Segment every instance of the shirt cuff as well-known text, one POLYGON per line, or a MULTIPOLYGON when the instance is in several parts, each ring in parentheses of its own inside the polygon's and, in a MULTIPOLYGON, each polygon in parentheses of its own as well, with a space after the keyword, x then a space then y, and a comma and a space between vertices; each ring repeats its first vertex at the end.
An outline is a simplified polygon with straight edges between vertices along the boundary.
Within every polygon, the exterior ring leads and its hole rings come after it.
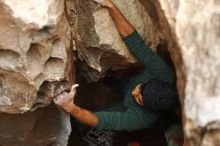
POLYGON ((129 47, 134 44, 138 41, 143 40, 142 38, 136 30, 127 36, 123 38, 123 40, 128 47, 129 47))
POLYGON ((98 118, 98 124, 94 127, 97 129, 102 129, 103 125, 102 118, 102 114, 99 112, 95 112, 94 115, 95 113, 98 118))

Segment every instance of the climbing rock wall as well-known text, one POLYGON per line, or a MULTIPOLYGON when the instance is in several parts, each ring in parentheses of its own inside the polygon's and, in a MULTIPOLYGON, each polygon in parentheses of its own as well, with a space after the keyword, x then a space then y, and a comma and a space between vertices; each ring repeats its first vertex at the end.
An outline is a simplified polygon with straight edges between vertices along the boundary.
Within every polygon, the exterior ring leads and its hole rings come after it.
MULTIPOLYGON (((91 0, 68 0, 64 1, 48 0, 47 1, 41 0, 18 1, 12 0, 0 0, 0 112, 5 112, 0 115, 0 145, 31 145, 41 146, 52 145, 66 145, 70 129, 69 117, 62 112, 53 107, 38 109, 39 107, 49 105, 52 97, 64 89, 68 88, 72 82, 75 75, 73 63, 72 48, 76 53, 75 59, 85 65, 78 69, 84 68, 91 81, 96 81, 105 76, 108 71, 113 71, 122 70, 132 67, 136 60, 129 52, 120 37, 107 10, 97 5, 91 0), (13 137, 14 141, 10 141, 13 137), (15 129, 19 132, 13 131, 15 129)), ((219 47, 220 43, 220 2, 217 0, 184 1, 172 0, 113 0, 122 12, 135 27, 150 47, 155 51, 158 46, 169 52, 174 63, 177 76, 177 84, 183 108, 183 117, 185 134, 186 138, 185 142, 185 146, 218 146, 220 142, 219 136, 220 130, 220 79, 218 76, 220 72, 220 63, 218 58, 220 55, 220 51, 219 47)))
POLYGON ((220 143, 220 81, 219 75, 220 71, 220 63, 219 59, 220 53, 220 9, 220 2, 217 0, 206 0, 194 1, 184 0, 186 1, 170 0, 165 1, 163 0, 147 0, 149 1, 140 0, 145 6, 154 23, 157 27, 164 35, 164 39, 167 43, 168 49, 175 64, 178 82, 178 87, 182 103, 183 111, 184 130, 186 138, 184 146, 218 146, 220 143))
POLYGON ((219 76, 220 72, 220 61, 219 59, 220 53, 220 3, 218 0, 203 0, 199 1, 181 1, 178 7, 178 2, 176 5, 176 10, 177 12, 175 17, 173 14, 173 18, 176 18, 175 31, 180 44, 183 58, 186 69, 186 80, 187 80, 185 92, 184 108, 186 116, 185 132, 190 139, 192 145, 211 146, 216 146, 220 144, 220 80, 219 76))
MULTIPOLYGON (((129 67, 131 63, 135 63, 136 61, 134 57, 130 54, 127 48, 123 42, 108 12, 108 10, 99 6, 90 0, 67 0, 68 5, 68 10, 69 18, 72 29, 74 35, 75 45, 77 49, 78 57, 81 61, 85 62, 91 69, 87 69, 88 75, 94 81, 99 80, 109 70, 114 71, 122 69, 129 67), (93 72, 97 72, 96 73, 95 76, 93 72), (93 69, 93 71, 89 71, 93 69)), ((124 1, 113 0, 116 5, 135 27, 145 40, 154 50, 159 43, 159 35, 152 24, 147 13, 145 13, 143 5, 141 5, 139 1, 135 0, 122 0, 124 1)))
POLYGON ((36 111, 32 112, 27 112, 23 114, 0 114, 0 145, 3 146, 66 146, 68 142, 69 137, 71 130, 70 119, 68 114, 58 109, 54 106, 51 105, 51 106, 44 108, 37 109, 36 111))
POLYGON ((5 146, 50 146, 54 145, 59 146, 63 146, 67 145, 69 135, 71 131, 69 116, 54 107, 37 109, 40 107, 48 106, 51 102, 54 95, 69 87, 73 81, 73 77, 75 76, 72 63, 71 33, 70 28, 66 20, 64 13, 64 0, 46 0, 48 1, 40 0, 19 1, 11 0, 0 0, 0 85, 0 145, 5 146))
POLYGON ((70 30, 63 14, 64 10, 63 1, 48 0, 47 2, 43 1, 28 1, 30 2, 23 1, 5 0, 0 2, 0 58, 0 111, 10 113, 20 113, 35 109, 36 107, 48 105, 51 101, 51 97, 61 90, 67 88, 68 84, 71 79, 69 73, 71 69, 71 59, 70 46, 70 30))
POLYGON ((170 24, 177 37, 180 46, 185 67, 186 83, 184 104, 185 122, 185 132, 187 137, 189 138, 185 145, 216 146, 220 144, 220 138, 219 140, 220 130, 220 80, 219 76, 220 70, 220 62, 219 60, 220 50, 219 46, 220 42, 220 5, 219 1, 213 0, 210 1, 206 0, 200 1, 161 1, 161 5, 164 10, 170 24))

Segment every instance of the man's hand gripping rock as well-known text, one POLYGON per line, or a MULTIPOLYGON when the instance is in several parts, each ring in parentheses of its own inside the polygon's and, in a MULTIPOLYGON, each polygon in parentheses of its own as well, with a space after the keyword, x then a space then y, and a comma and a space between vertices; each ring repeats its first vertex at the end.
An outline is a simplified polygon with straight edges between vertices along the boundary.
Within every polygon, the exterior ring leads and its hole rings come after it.
POLYGON ((76 107, 75 103, 74 102, 74 97, 76 93, 76 87, 80 86, 78 84, 74 84, 71 88, 71 91, 70 92, 64 91, 62 92, 53 99, 54 103, 58 105, 64 109, 65 111, 69 112, 75 107, 76 107))

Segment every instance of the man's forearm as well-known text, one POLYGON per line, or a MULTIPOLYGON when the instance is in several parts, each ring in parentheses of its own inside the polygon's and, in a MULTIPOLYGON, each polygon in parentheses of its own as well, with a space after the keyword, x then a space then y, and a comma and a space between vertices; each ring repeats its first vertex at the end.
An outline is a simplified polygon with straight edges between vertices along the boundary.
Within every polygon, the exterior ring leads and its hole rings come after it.
POLYGON ((128 36, 130 34, 135 31, 135 29, 131 24, 123 15, 117 7, 113 4, 109 7, 108 7, 110 14, 111 15, 114 22, 121 36, 124 37, 128 36))
POLYGON ((98 117, 93 113, 85 109, 83 109, 77 106, 75 106, 70 110, 70 114, 76 118, 79 122, 86 124, 93 127, 97 125, 98 123, 98 117))

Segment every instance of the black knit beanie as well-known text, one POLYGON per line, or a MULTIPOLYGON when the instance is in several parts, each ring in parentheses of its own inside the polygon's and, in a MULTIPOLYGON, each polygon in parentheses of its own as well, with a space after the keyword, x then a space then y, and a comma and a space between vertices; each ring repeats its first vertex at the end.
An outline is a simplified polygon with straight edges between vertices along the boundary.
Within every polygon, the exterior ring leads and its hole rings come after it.
POLYGON ((179 107, 180 105, 178 95, 176 89, 168 84, 157 79, 151 79, 145 83, 144 82, 141 86, 141 95, 143 96, 144 106, 145 109, 155 111, 166 111, 173 110, 179 107))

